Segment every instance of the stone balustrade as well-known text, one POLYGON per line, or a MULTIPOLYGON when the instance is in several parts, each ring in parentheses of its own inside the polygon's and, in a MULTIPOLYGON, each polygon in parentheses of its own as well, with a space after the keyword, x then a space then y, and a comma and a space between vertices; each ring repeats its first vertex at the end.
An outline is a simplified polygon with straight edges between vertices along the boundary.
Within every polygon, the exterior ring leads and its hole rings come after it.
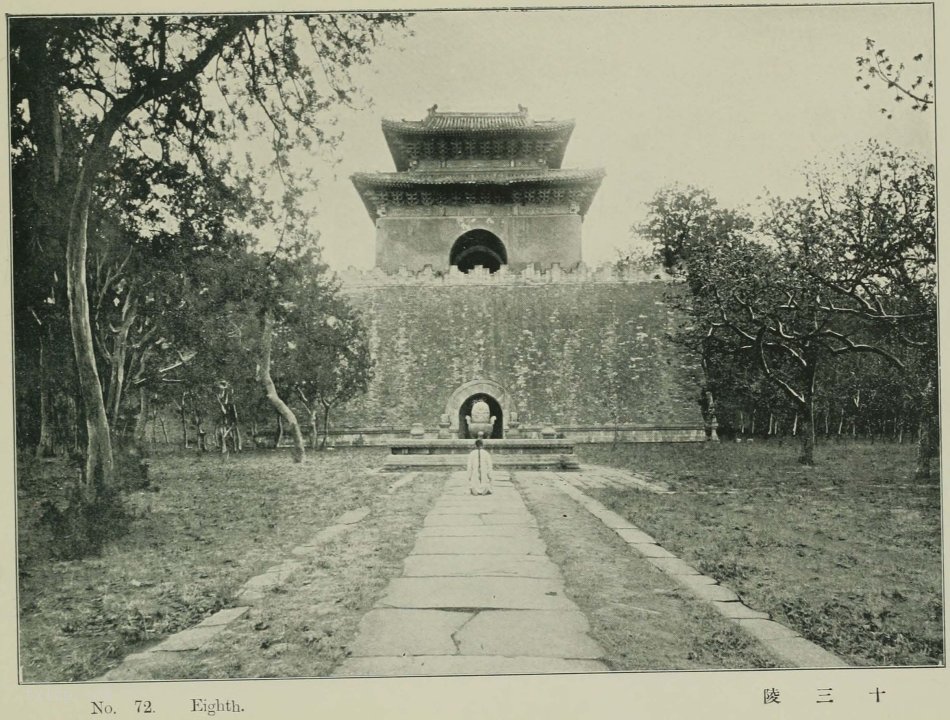
POLYGON ((671 278, 663 269, 649 271, 636 268, 618 269, 612 262, 592 268, 582 263, 572 268, 565 269, 555 262, 549 269, 542 269, 532 264, 520 271, 513 271, 504 266, 494 273, 485 268, 479 266, 466 273, 460 272, 456 266, 450 266, 446 271, 436 271, 429 264, 416 273, 403 267, 394 273, 388 273, 378 268, 366 270, 351 267, 337 274, 344 289, 407 286, 468 286, 475 285, 512 286, 595 283, 602 284, 630 284, 660 282, 668 282, 671 278))

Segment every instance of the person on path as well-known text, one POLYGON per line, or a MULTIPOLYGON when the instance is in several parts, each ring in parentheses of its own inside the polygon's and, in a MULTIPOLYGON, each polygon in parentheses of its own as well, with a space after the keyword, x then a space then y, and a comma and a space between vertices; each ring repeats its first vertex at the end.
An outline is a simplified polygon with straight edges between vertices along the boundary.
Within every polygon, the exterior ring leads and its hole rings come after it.
POLYGON ((467 467, 471 494, 476 495, 482 495, 491 494, 492 462, 490 453, 483 448, 483 440, 479 437, 475 442, 475 448, 469 454, 467 467))

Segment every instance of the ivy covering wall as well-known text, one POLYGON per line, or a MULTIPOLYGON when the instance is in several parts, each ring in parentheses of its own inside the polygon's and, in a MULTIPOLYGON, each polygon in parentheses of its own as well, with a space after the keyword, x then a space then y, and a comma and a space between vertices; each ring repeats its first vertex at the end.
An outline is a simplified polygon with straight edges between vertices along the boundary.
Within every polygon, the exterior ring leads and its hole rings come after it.
POLYGON ((655 426, 702 425, 698 402, 700 386, 699 361, 668 338, 679 319, 664 299, 669 286, 662 282, 642 283, 572 283, 531 286, 403 286, 351 289, 349 293, 371 328, 372 348, 377 362, 375 379, 366 395, 341 408, 336 419, 336 427, 406 427, 415 421, 435 429, 450 394, 461 384, 484 376, 503 384, 513 397, 521 424, 594 425, 638 424, 655 426))

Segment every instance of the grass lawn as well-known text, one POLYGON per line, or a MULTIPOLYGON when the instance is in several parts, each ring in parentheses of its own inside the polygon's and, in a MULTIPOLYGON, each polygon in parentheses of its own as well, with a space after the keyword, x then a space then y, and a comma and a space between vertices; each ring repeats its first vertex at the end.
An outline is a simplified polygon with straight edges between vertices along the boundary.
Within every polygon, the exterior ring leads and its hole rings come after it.
MULTIPOLYGON (((215 455, 165 454, 151 460, 152 489, 131 494, 129 501, 135 517, 129 534, 109 543, 99 557, 63 562, 47 557, 47 539, 37 522, 41 502, 69 480, 69 468, 57 461, 40 463, 29 459, 21 461, 18 488, 20 576, 20 660, 24 681, 72 681, 98 677, 128 654, 194 624, 218 609, 234 605, 234 594, 246 580, 290 556, 291 548, 306 541, 345 511, 366 505, 374 510, 346 551, 362 560, 336 569, 320 588, 337 610, 330 620, 323 619, 319 632, 329 638, 340 627, 351 627, 373 601, 378 585, 401 566, 390 555, 408 552, 419 513, 397 511, 410 500, 396 500, 385 492, 386 478, 366 473, 381 462, 383 450, 358 449, 310 454, 304 465, 293 465, 289 453, 251 452, 227 460, 215 455)), ((340 632, 335 643, 307 641, 307 655, 298 665, 308 676, 338 660, 347 633, 340 632)), ((225 657, 217 671, 205 670, 201 674, 227 675, 228 667, 252 677, 275 663, 256 664, 246 658, 225 657)), ((441 483, 422 481, 415 502, 427 502, 441 483)), ((262 641, 259 632, 254 649, 259 655, 278 640, 262 641)), ((259 617, 254 621, 260 629, 275 624, 259 617)), ((306 572, 290 582, 307 583, 306 572)))
POLYGON ((542 537, 553 562, 560 567, 567 593, 589 620, 591 637, 605 650, 603 660, 612 671, 637 671, 766 668, 776 666, 774 659, 756 640, 649 564, 613 531, 548 481, 535 479, 536 473, 516 472, 515 480, 529 508, 538 520, 542 537))
POLYGON ((714 444, 585 446, 578 449, 582 461, 612 466, 647 474, 669 486, 676 494, 660 495, 637 489, 603 488, 589 493, 655 537, 663 546, 734 589, 748 605, 764 611, 850 663, 864 666, 943 665, 940 487, 937 478, 925 484, 913 480, 914 447, 890 444, 834 443, 818 446, 813 469, 798 465, 795 443, 758 442, 714 444))

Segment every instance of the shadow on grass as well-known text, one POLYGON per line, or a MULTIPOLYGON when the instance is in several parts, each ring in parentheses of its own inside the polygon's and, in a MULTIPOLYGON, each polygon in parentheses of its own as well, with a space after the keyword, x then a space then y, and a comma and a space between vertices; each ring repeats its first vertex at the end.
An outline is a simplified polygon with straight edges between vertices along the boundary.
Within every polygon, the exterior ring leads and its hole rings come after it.
POLYGON ((853 664, 883 666, 939 665, 944 662, 939 481, 918 482, 913 479, 915 447, 890 444, 843 443, 820 446, 813 469, 797 465, 794 444, 761 443, 672 445, 578 448, 583 460, 648 474, 673 488, 675 495, 655 495, 632 487, 596 489, 590 494, 649 533, 671 551, 736 590, 747 602, 853 664))
POLYGON ((99 556, 68 560, 53 558, 39 519, 47 502, 73 482, 72 468, 59 461, 23 461, 18 479, 19 625, 22 674, 24 681, 70 681, 96 677, 131 652, 192 625, 217 610, 232 605, 235 592, 249 578, 257 574, 347 510, 377 502, 386 482, 367 471, 381 462, 384 452, 376 448, 312 454, 304 465, 295 465, 284 453, 252 452, 224 459, 217 455, 163 454, 152 459, 149 488, 127 494, 126 501, 131 517, 128 533, 105 544, 99 556))

